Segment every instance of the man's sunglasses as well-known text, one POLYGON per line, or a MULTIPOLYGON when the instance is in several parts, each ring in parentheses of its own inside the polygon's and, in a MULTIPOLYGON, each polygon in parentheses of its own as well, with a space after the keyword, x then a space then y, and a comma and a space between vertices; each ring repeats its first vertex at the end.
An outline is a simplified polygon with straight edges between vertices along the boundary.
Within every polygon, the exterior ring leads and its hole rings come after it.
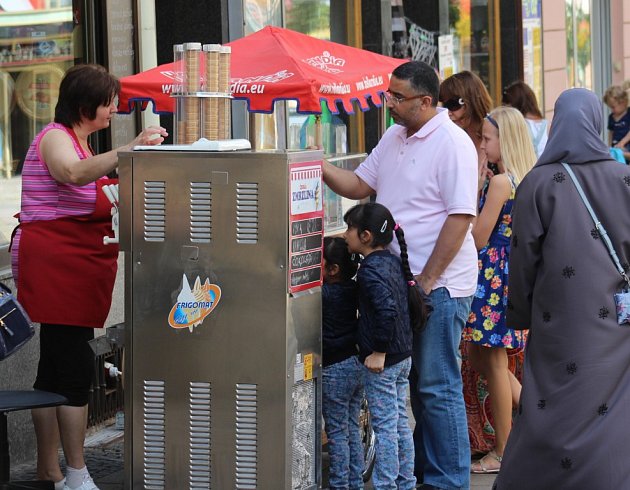
POLYGON ((448 110, 452 112, 456 111, 460 109, 464 106, 464 100, 460 97, 453 97, 443 102, 442 105, 444 107, 448 110))

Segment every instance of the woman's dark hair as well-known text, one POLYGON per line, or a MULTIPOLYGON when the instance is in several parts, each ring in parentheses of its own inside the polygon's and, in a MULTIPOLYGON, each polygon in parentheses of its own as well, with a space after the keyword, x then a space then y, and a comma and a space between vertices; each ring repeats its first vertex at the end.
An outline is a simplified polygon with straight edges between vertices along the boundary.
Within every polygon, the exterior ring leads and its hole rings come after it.
POLYGON ((102 66, 94 64, 80 64, 72 67, 66 72, 60 84, 58 100, 55 110, 55 122, 70 127, 80 123, 83 116, 89 120, 94 120, 99 106, 108 106, 120 92, 120 83, 116 77, 112 75, 102 66))
POLYGON ((536 97, 533 91, 525 82, 519 80, 511 83, 503 92, 502 102, 504 105, 508 105, 518 110, 525 116, 531 114, 542 119, 543 117, 537 103, 536 97))
POLYGON ((431 103, 433 107, 437 106, 439 90, 439 79, 435 71, 431 66, 424 62, 418 61, 410 61, 398 66, 392 73, 393 76, 401 80, 405 80, 409 81, 412 88, 420 94, 430 95, 432 99, 431 103))
POLYGON ((367 230, 372 234, 373 239, 370 246, 385 246, 391 243, 395 234, 399 244, 401 261, 405 280, 408 285, 408 304, 411 323, 412 328, 417 331, 423 328, 427 320, 427 309, 409 264, 407 246, 402 228, 395 223, 390 211, 380 203, 366 203, 354 206, 344 214, 344 220, 349 228, 355 228, 359 234, 367 230))
POLYGON ((492 100, 483 82, 477 75, 472 72, 465 70, 449 77, 442 82, 440 86, 440 93, 439 98, 440 102, 445 102, 453 98, 462 98, 465 104, 465 117, 470 118, 471 129, 480 141, 481 133, 485 116, 489 113, 492 107, 492 100))
POLYGON ((358 267, 358 262, 352 261, 352 255, 348 250, 347 242, 342 237, 324 237, 324 244, 323 255, 328 267, 329 265, 338 265, 340 272, 340 278, 345 281, 353 278, 356 274, 358 267))

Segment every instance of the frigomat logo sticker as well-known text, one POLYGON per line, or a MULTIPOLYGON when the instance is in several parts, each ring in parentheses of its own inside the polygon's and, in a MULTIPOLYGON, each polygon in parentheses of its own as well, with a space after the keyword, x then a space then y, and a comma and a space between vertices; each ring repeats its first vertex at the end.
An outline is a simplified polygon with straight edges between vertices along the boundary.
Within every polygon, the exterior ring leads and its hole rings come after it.
POLYGON ((199 276, 196 279, 193 288, 191 289, 187 276, 183 273, 182 288, 177 298, 177 302, 172 308, 169 314, 168 321, 169 325, 176 329, 188 328, 192 332, 194 327, 199 326, 204 320, 217 306, 221 297, 221 290, 219 286, 215 284, 211 284, 207 278, 202 286, 199 276))

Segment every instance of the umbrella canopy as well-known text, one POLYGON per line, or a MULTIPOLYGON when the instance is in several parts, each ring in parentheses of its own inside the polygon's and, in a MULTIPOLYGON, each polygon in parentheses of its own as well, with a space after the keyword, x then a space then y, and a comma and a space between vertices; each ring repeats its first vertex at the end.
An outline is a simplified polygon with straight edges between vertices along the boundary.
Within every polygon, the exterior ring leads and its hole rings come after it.
MULTIPOLYGON (((272 113, 275 100, 296 100, 298 113, 321 113, 320 103, 325 102, 332 113, 339 113, 336 103, 340 102, 347 113, 354 113, 352 101, 356 100, 362 110, 369 110, 368 99, 378 106, 382 105, 381 93, 387 90, 391 73, 395 68, 406 61, 316 38, 290 30, 272 26, 268 26, 255 33, 229 43, 232 49, 231 62, 231 87, 233 98, 247 100, 249 112, 272 113)), ((170 95, 182 82, 182 74, 176 71, 175 62, 154 68, 139 74, 122 78, 119 111, 126 112, 133 110, 133 101, 141 101, 146 108, 146 102, 152 101, 154 113, 170 113, 174 111, 174 100, 170 95)))

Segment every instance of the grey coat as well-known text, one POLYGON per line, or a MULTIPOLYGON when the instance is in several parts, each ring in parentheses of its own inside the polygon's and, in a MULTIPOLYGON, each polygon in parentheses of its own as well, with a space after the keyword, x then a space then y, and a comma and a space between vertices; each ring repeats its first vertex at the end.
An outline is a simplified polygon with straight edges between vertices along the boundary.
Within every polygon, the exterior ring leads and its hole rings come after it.
MULTIPOLYGON (((622 284, 622 279, 565 169, 551 158, 545 159, 546 150, 538 163, 518 187, 513 217, 513 234, 511 248, 507 321, 511 327, 531 329, 526 350, 522 393, 517 416, 505 451, 500 474, 495 484, 497 490, 617 490, 630 488, 630 325, 617 325, 613 295, 622 284)), ((596 214, 607 229, 622 264, 627 270, 630 262, 630 168, 606 158, 607 151, 578 131, 575 140, 564 144, 575 148, 562 156, 573 168, 596 214), (579 158, 579 144, 591 144, 579 158)), ((573 93, 569 102, 580 105, 582 94, 573 93)), ((599 105, 599 101, 588 95, 587 103, 599 105)), ((563 143, 556 138, 556 149, 550 148, 549 156, 563 143)), ((566 123, 566 105, 559 110, 566 123)), ((561 116, 556 130, 563 131, 561 116)))

